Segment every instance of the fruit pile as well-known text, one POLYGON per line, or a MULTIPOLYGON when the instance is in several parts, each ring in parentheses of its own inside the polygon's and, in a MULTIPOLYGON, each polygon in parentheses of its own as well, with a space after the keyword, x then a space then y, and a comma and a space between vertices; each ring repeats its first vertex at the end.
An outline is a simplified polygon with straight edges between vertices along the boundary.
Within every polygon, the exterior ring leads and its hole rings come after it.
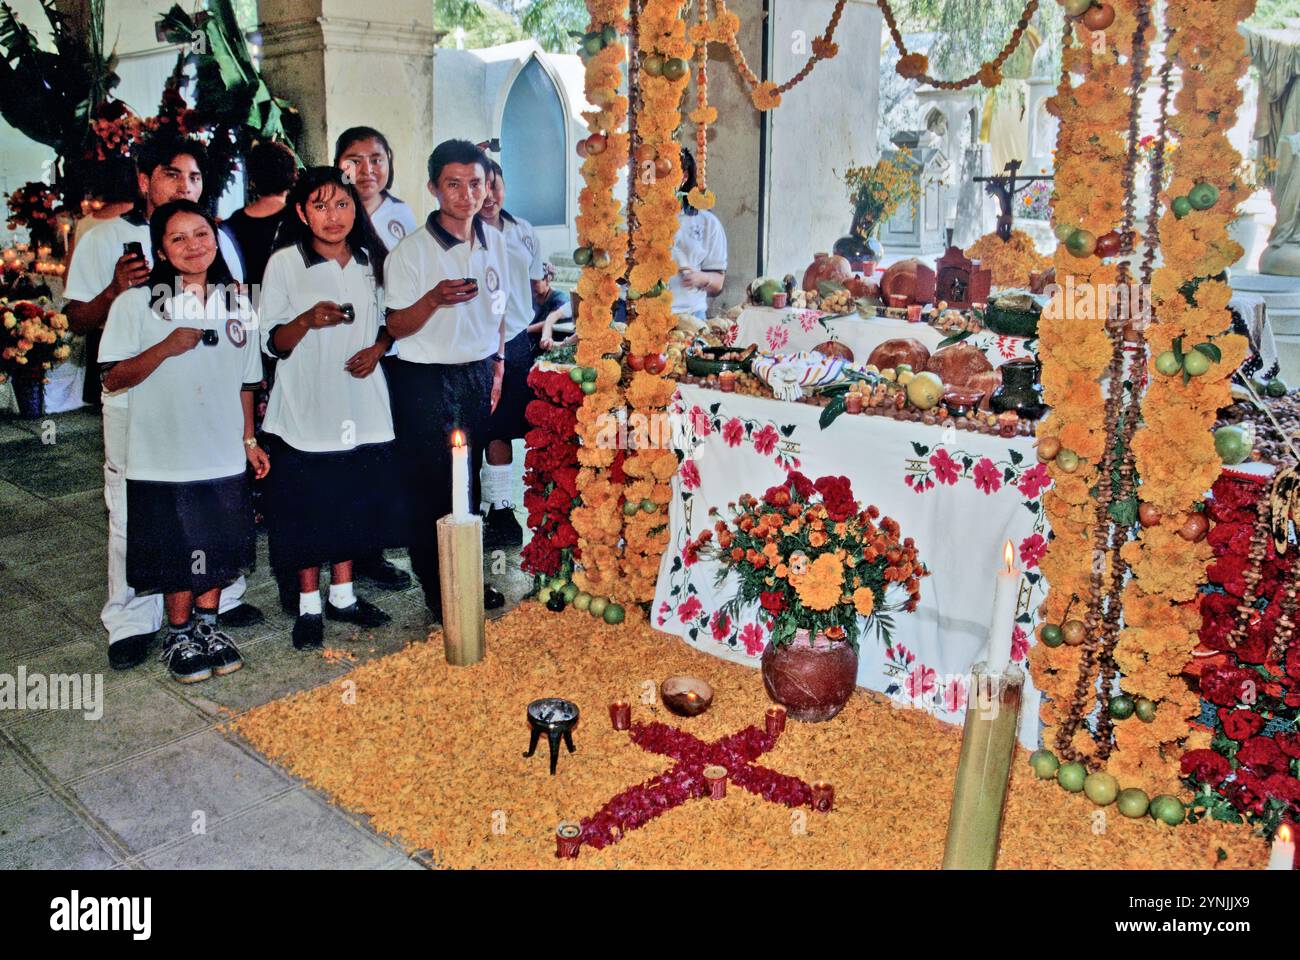
MULTIPOLYGON (((561 577, 551 579, 538 593, 538 600, 553 612, 559 612, 570 606, 577 610, 590 613, 593 617, 611 625, 622 623, 625 618, 625 610, 621 605, 604 597, 594 597, 590 594, 580 590, 576 584, 561 577)), ((651 501, 644 501, 643 504, 625 504, 625 514, 627 506, 631 505, 634 511, 648 503, 652 512, 657 509, 651 501)))
POLYGON ((822 299, 820 309, 826 313, 835 314, 841 314, 855 312, 857 308, 856 302, 848 289, 837 289, 822 299))
MULTIPOLYGON (((1083 763, 1072 762, 1062 765, 1054 754, 1046 749, 1039 749, 1030 755, 1029 762, 1037 777, 1044 780, 1055 779, 1064 790, 1073 793, 1083 792, 1092 802, 1102 808, 1115 802, 1122 816, 1134 819, 1146 816, 1174 827, 1181 824, 1186 816, 1186 809, 1182 801, 1172 795, 1164 794, 1151 798, 1140 788, 1122 789, 1114 776, 1103 771, 1088 773, 1083 763)), ((1122 695, 1110 699, 1110 713, 1114 719, 1125 719, 1136 714, 1147 722, 1155 717, 1155 704, 1148 700, 1141 699, 1135 702, 1130 698, 1122 695), (1146 717, 1143 712, 1144 703, 1147 707, 1146 717)))
POLYGON ((822 301, 819 293, 815 291, 808 291, 801 289, 795 289, 789 306, 798 309, 817 310, 822 309, 822 301))
POLYGON ((1227 431, 1239 431, 1249 458, 1281 466, 1292 464, 1296 460, 1286 437, 1300 437, 1300 391, 1280 396, 1256 388, 1257 394, 1263 398, 1269 412, 1281 427, 1282 432, 1273 424, 1273 420, 1251 402, 1238 402, 1221 410, 1216 432, 1216 448, 1229 464, 1225 447, 1233 445, 1227 431))
POLYGON ((944 309, 940 311, 932 324, 935 328, 947 334, 969 333, 974 334, 983 331, 983 326, 975 312, 966 313, 953 309, 944 309))
POLYGON ((598 373, 595 368, 579 366, 574 366, 569 371, 570 379, 579 386, 585 396, 595 393, 598 373))

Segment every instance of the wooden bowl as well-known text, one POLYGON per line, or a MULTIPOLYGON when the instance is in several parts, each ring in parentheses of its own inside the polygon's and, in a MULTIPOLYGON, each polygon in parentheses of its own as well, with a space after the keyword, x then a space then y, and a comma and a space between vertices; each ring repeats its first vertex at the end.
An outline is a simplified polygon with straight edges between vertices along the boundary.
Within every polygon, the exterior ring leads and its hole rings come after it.
POLYGON ((709 708, 714 696, 714 691, 710 684, 701 679, 688 676, 673 676, 662 681, 660 685, 661 699, 670 712, 680 716, 689 717, 699 715, 709 708))

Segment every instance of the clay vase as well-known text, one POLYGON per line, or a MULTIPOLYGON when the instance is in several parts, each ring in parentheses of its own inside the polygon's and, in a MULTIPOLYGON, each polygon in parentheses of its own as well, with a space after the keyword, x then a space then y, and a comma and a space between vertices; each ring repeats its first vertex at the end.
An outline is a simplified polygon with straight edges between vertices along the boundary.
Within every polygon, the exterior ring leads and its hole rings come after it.
POLYGON ((805 722, 822 722, 832 719, 843 709, 855 687, 858 662, 858 655, 846 641, 829 641, 821 631, 811 640, 808 630, 799 628, 792 643, 782 646, 769 644, 761 657, 762 674, 766 691, 773 701, 785 707, 790 717, 805 722))
POLYGON ((834 253, 847 259, 854 271, 869 275, 874 269, 874 265, 882 260, 884 255, 883 247, 879 240, 873 236, 876 226, 873 222, 855 217, 849 234, 837 240, 833 248, 834 253))
POLYGON ((1039 382, 1039 361, 1031 358, 1022 358, 1006 362, 998 369, 1002 382, 990 398, 990 407, 994 413, 1014 412, 1023 420, 1037 420, 1046 413, 1047 407, 1042 398, 1042 388, 1039 382))

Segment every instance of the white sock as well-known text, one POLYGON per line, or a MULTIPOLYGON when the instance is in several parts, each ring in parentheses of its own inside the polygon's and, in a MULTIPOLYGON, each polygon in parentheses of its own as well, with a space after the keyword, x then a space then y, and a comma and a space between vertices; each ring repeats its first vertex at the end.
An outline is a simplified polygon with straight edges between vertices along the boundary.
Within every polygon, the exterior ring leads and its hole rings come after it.
POLYGON ((485 462, 480 474, 482 497, 488 508, 501 508, 509 505, 512 483, 512 472, 513 464, 492 465, 485 462))
POLYGON ((352 582, 337 584, 331 583, 329 590, 329 602, 334 607, 340 609, 353 605, 356 601, 352 582))
POLYGON ((299 616, 311 614, 318 615, 322 615, 322 607, 321 596, 318 590, 316 591, 300 593, 299 608, 299 616))

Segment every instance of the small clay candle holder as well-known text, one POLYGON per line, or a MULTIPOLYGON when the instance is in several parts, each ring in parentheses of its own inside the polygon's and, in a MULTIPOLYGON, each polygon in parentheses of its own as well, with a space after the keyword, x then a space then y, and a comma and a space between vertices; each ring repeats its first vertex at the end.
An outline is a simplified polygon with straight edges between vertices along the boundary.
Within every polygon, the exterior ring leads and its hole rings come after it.
POLYGON ((847 393, 844 397, 844 408, 846 413, 851 414, 861 414, 863 407, 863 398, 861 394, 857 393, 847 393))
POLYGON ((726 768, 720 765, 709 765, 704 768, 703 773, 708 789, 710 799, 723 799, 726 794, 727 778, 728 772, 726 768))
POLYGON ((772 302, 772 308, 780 310, 786 309, 787 305, 787 294, 784 292, 778 292, 773 295, 772 302))
POLYGON ((833 808, 834 794, 833 785, 825 781, 818 780, 811 784, 812 798, 812 807, 816 812, 827 813, 833 808))
POLYGON ((1018 431, 1020 419, 1014 412, 1007 411, 998 415, 998 428, 1000 435, 1004 438, 1010 438, 1015 436, 1018 431))
POLYGON ((630 703, 623 700, 616 700, 610 704, 609 709, 613 729, 619 731, 625 731, 629 729, 630 725, 630 703))
POLYGON ((578 856, 581 843, 581 828, 578 823, 569 821, 559 823, 556 833, 557 850, 556 854, 557 858, 574 858, 578 856))
POLYGON ((735 391, 736 381, 736 372, 729 370, 723 370, 718 376, 718 385, 721 392, 731 393, 735 391))
POLYGON ((912 323, 917 323, 921 322, 922 312, 922 304, 907 304, 907 320, 912 323))
POLYGON ((706 682, 697 678, 686 676, 674 676, 666 679, 660 684, 661 699, 669 711, 682 717, 691 717, 701 714, 710 707, 714 694, 713 688, 706 682))
POLYGON ((908 296, 899 294, 890 294, 888 298, 888 306, 901 309, 905 308, 909 305, 910 299, 908 296))
POLYGON ((772 706, 766 709, 765 720, 766 731, 769 736, 776 738, 782 734, 786 726, 787 714, 785 708, 778 706, 772 706))

